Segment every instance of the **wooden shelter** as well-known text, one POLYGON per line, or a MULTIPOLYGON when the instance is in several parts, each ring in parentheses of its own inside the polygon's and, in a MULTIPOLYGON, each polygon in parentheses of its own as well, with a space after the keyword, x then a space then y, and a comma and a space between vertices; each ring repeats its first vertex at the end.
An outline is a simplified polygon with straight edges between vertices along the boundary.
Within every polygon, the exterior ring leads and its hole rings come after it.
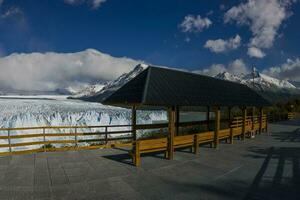
MULTIPOLYGON (((244 139, 247 132, 261 131, 266 129, 267 125, 266 119, 263 114, 263 108, 270 105, 268 102, 254 91, 245 85, 187 72, 171 69, 150 66, 102 102, 105 104, 123 107, 131 107, 132 111, 132 120, 133 150, 132 152, 134 164, 140 166, 140 154, 150 152, 165 151, 168 159, 173 159, 174 149, 184 147, 192 147, 196 154, 200 143, 212 143, 217 149, 220 139, 228 139, 232 142, 234 136, 239 136, 244 139), (137 140, 136 133, 137 126, 136 121, 136 109, 147 107, 162 109, 163 108, 168 110, 168 136, 156 139, 137 140), (179 112, 182 107, 197 107, 201 106, 207 106, 207 122, 209 122, 210 107, 215 114, 214 130, 203 133, 191 134, 179 136, 177 135, 180 124, 179 119, 179 112), (236 118, 232 125, 229 129, 220 130, 221 116, 220 111, 220 107, 229 107, 229 119, 231 119, 230 110, 235 106, 241 108, 243 113, 241 118, 236 118), (255 108, 259 108, 259 117, 254 117, 254 111, 251 117, 247 117, 247 107, 255 108)), ((210 123, 207 123, 208 128, 210 123)))

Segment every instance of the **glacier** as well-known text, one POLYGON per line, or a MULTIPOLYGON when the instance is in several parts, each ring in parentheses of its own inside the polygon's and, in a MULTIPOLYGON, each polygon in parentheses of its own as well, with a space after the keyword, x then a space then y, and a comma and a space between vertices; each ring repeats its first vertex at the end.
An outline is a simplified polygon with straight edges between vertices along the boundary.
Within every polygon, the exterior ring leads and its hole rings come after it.
MULTIPOLYGON (((131 122, 131 110, 127 109, 103 105, 99 103, 68 99, 59 96, 41 97, 35 96, 30 98, 18 97, 0 97, 0 128, 30 127, 47 126, 62 126, 103 125, 129 125, 131 122)), ((150 124, 167 120, 167 115, 165 111, 153 111, 139 110, 137 113, 137 124, 150 124)), ((21 131, 11 131, 10 134, 15 135, 30 133, 41 133, 41 130, 23 130, 21 131)), ((12 139, 12 143, 36 141, 40 141, 44 138, 26 138, 22 139, 12 139)), ((53 133, 69 133, 75 130, 61 129, 55 129, 50 132, 53 133)), ((41 147, 41 145, 34 145, 36 146, 25 147, 14 147, 14 150, 32 149, 41 147)), ((47 140, 53 140, 70 139, 71 136, 67 137, 55 137, 47 138, 47 140)), ((129 127, 120 127, 118 128, 110 128, 109 131, 128 130, 129 127)), ((103 131, 105 130, 93 129, 83 129, 77 131, 79 132, 83 131, 88 132, 99 131, 103 131)), ((85 136, 84 139, 92 139, 101 136, 85 136)), ((7 144, 8 140, 0 140, 0 144, 7 144)), ((0 131, 0 135, 7 135, 7 131, 0 131)), ((112 135, 108 137, 121 136, 119 135, 112 135)), ((88 145, 86 142, 81 145, 88 145)), ((58 147, 63 145, 54 145, 58 147)), ((48 129, 46 133, 50 133, 48 129)), ((82 135, 77 139, 81 139, 82 135)), ((1 148, 0 151, 4 151, 1 148)))

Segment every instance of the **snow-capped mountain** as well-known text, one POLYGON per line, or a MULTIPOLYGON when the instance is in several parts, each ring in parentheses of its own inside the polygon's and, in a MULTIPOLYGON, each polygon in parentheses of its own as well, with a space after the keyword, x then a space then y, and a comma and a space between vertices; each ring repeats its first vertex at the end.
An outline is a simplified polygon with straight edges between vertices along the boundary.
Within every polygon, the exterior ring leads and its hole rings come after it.
POLYGON ((241 83, 245 83, 245 80, 244 80, 238 76, 237 76, 225 71, 225 72, 220 73, 215 76, 215 78, 216 78, 224 80, 236 82, 241 83))
MULTIPOLYGON (((294 85, 289 82, 285 80, 280 80, 255 71, 255 75, 253 80, 253 75, 252 73, 244 75, 239 75, 239 76, 232 74, 228 72, 223 72, 216 75, 215 78, 224 80, 231 81, 246 85, 252 88, 261 93, 266 93, 289 94, 299 94, 300 92, 294 85)), ((88 101, 97 102, 101 102, 115 91, 132 79, 136 76, 142 71, 148 67, 148 65, 142 64, 138 64, 132 71, 123 74, 118 78, 103 85, 99 86, 92 85, 83 90, 75 95, 68 98, 80 99, 88 101)))
POLYGON ((104 88, 105 84, 105 83, 103 84, 94 84, 86 86, 85 88, 79 91, 76 91, 72 92, 72 98, 79 98, 83 97, 92 96, 96 94, 104 88))
POLYGON ((229 81, 237 82, 243 84, 245 84, 250 87, 256 90, 261 91, 282 92, 296 92, 297 88, 292 84, 289 82, 285 80, 280 80, 266 75, 258 72, 256 71, 253 80, 253 73, 247 74, 243 76, 238 76, 231 74, 228 72, 224 72, 217 75, 214 77, 216 78, 229 81))
POLYGON ((145 64, 138 64, 132 71, 123 74, 115 80, 111 81, 107 83, 101 87, 96 87, 93 85, 85 89, 79 93, 70 97, 71 98, 80 99, 90 101, 95 101, 100 102, 104 100, 104 99, 122 86, 132 79, 149 66, 145 64))

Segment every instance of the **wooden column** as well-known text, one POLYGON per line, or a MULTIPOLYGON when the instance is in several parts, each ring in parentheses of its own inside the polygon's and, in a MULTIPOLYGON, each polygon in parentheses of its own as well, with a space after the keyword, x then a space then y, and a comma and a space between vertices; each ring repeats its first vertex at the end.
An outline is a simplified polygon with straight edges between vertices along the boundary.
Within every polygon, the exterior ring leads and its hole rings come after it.
POLYGON ((259 134, 263 133, 262 132, 263 120, 263 109, 264 108, 260 107, 259 112, 259 124, 260 122, 259 127, 259 134))
POLYGON ((132 106, 132 114, 131 119, 132 131, 133 139, 135 142, 137 138, 136 133, 136 106, 132 106))
POLYGON ((210 108, 208 105, 207 108, 206 118, 207 124, 207 128, 208 132, 209 130, 210 126, 209 128, 210 116, 210 108))
POLYGON ((233 144, 233 131, 231 127, 231 109, 233 108, 229 107, 228 108, 228 121, 230 132, 230 143, 233 144))
POLYGON ((252 129, 251 133, 251 137, 254 137, 255 135, 255 131, 254 130, 255 126, 254 122, 255 108, 256 107, 252 107, 252 112, 251 110, 252 115, 251 119, 252 123, 252 128, 250 129, 252 129))
POLYGON ((132 110, 131 123, 132 132, 133 140, 133 150, 132 148, 133 156, 133 162, 135 166, 140 166, 140 159, 139 146, 137 142, 136 127, 136 106, 134 106, 136 105, 132 106, 132 110))
POLYGON ((174 144, 175 127, 175 108, 173 105, 170 109, 169 107, 168 115, 169 117, 168 130, 169 134, 168 135, 168 159, 171 160, 173 159, 174 151, 173 142, 174 144))
POLYGON ((247 113, 247 109, 248 108, 244 107, 242 109, 242 118, 243 122, 242 129, 242 140, 246 139, 245 138, 246 130, 246 123, 247 113))
POLYGON ((180 119, 179 121, 180 117, 180 111, 179 106, 176 106, 175 109, 175 136, 178 136, 179 134, 179 127, 180 119))
POLYGON ((216 107, 214 108, 215 116, 215 123, 214 138, 214 147, 217 148, 218 148, 219 141, 219 137, 220 123, 220 107, 216 107))

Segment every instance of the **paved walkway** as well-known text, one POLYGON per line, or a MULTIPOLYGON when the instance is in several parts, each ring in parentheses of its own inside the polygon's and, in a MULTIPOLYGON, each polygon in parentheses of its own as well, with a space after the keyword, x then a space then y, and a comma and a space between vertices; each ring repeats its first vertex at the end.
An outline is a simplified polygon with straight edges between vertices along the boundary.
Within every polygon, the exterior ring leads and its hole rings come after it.
POLYGON ((38 153, 38 154, 7 157, 0 157, 0 200, 13 199, 43 199, 47 200, 66 199, 74 200, 79 199, 161 199, 279 199, 300 199, 300 121, 288 121, 270 125, 271 136, 263 135, 243 141, 236 140, 234 145, 221 144, 219 150, 201 146, 199 155, 194 155, 186 151, 177 151, 173 161, 162 159, 160 155, 147 156, 142 158, 142 166, 138 169, 129 164, 129 159, 125 151, 114 149, 71 152, 38 153))

